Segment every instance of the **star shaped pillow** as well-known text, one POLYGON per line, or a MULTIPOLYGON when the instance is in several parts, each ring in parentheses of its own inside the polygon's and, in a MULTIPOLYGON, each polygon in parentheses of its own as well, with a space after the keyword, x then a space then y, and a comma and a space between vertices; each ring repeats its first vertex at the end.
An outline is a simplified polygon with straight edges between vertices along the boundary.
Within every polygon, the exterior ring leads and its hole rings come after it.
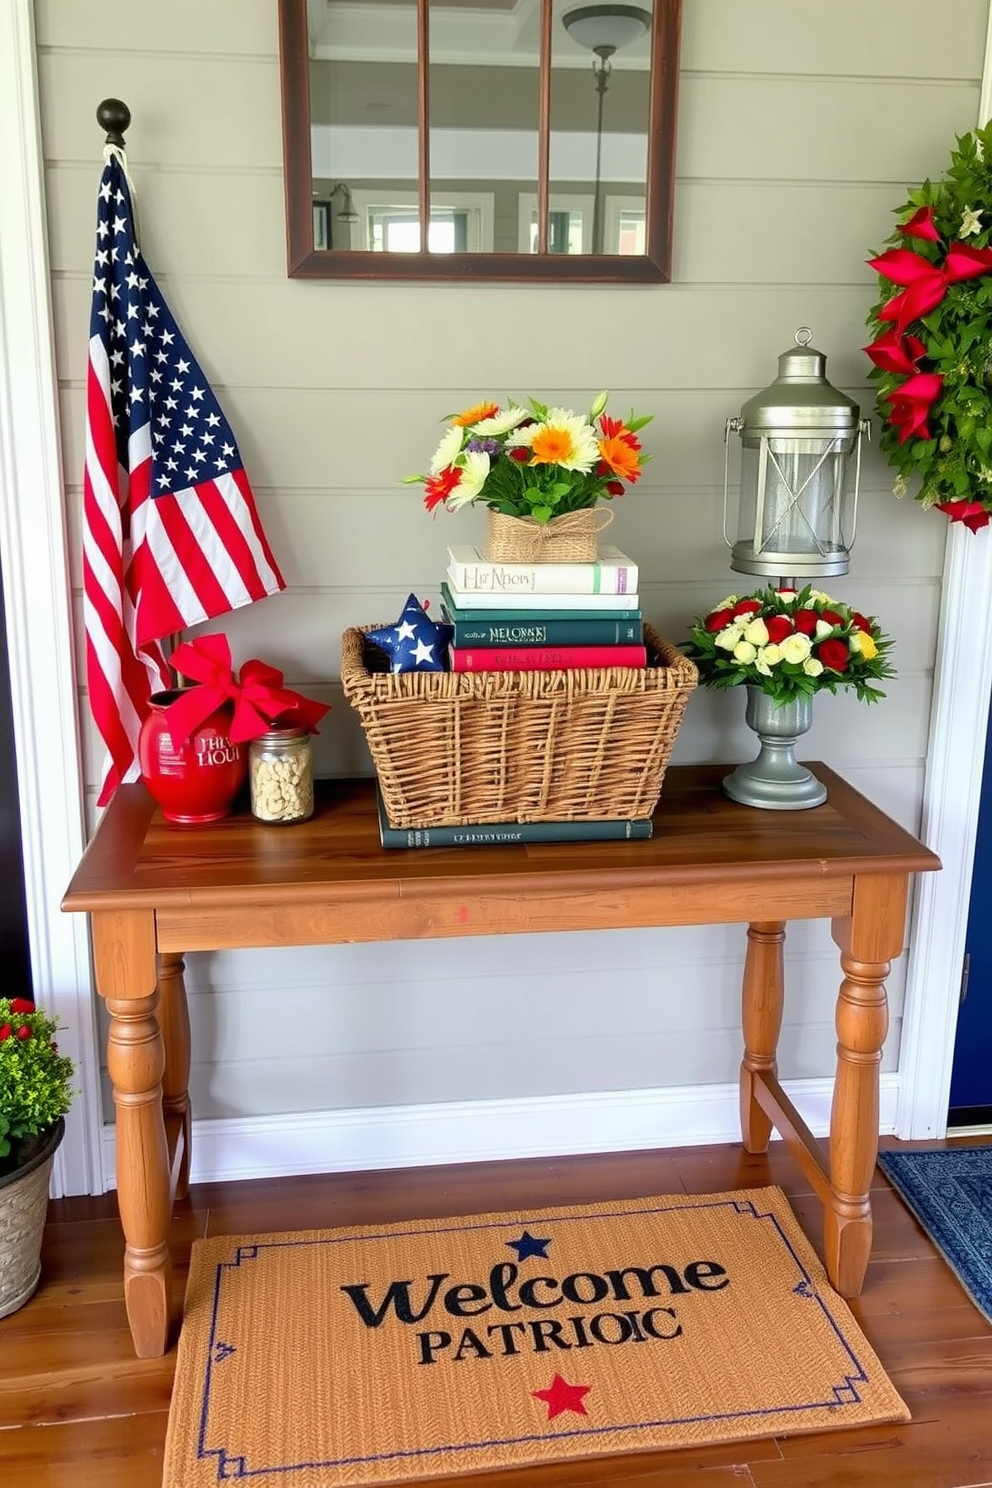
POLYGON ((366 641, 388 655, 391 673, 414 671, 447 671, 447 649, 453 637, 453 628, 450 624, 432 621, 415 595, 411 593, 398 620, 394 625, 372 629, 366 632, 366 641))

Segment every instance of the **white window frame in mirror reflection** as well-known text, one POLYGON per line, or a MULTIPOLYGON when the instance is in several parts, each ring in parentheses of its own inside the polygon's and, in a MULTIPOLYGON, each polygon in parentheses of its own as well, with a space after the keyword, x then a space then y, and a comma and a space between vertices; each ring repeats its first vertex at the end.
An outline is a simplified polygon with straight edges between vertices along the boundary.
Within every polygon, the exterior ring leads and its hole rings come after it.
POLYGON ((610 246, 604 251, 620 254, 624 252, 621 245, 624 218, 633 219, 637 236, 637 245, 628 251, 634 255, 643 255, 646 251, 646 202, 643 196, 606 193, 604 199, 604 243, 610 246))
MULTIPOLYGON (((581 245, 575 249, 576 253, 587 252, 591 240, 594 200, 592 194, 564 193, 554 192, 549 195, 549 212, 566 212, 580 219, 581 233, 581 245)), ((518 194, 518 235, 517 252, 529 254, 535 251, 534 241, 537 213, 537 192, 523 192, 518 194)))
MULTIPOLYGON (((467 213, 467 252, 492 252, 494 240, 494 198, 493 193, 449 191, 436 187, 432 192, 432 209, 463 211, 467 213)), ((358 250, 371 249, 369 228, 372 214, 388 213, 391 207, 412 208, 416 213, 419 203, 418 193, 412 190, 372 189, 352 188, 351 195, 359 221, 343 225, 336 217, 332 231, 348 225, 350 239, 348 247, 358 250)), ((446 251, 434 248, 430 251, 446 251)))

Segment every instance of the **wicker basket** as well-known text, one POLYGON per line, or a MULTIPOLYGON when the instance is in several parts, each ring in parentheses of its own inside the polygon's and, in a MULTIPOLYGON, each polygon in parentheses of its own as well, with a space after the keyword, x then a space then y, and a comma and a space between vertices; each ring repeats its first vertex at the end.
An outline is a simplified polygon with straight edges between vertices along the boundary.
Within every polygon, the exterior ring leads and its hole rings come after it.
POLYGON ((644 818, 653 812, 688 697, 698 681, 696 667, 673 646, 646 625, 649 665, 645 668, 616 667, 524 672, 388 672, 386 659, 365 641, 365 629, 350 628, 343 637, 341 679, 345 696, 359 714, 375 766, 387 814, 394 827, 419 827, 499 822, 644 818))

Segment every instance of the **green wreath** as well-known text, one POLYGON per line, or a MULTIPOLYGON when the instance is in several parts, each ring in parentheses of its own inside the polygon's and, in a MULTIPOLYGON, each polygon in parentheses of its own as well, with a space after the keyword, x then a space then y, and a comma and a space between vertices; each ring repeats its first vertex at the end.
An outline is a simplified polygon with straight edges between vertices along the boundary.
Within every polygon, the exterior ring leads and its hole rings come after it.
POLYGON ((877 385, 877 410, 882 426, 880 446, 898 472, 893 491, 901 497, 916 484, 915 499, 976 530, 988 525, 992 511, 992 197, 992 129, 991 125, 959 137, 945 176, 937 182, 925 180, 896 212, 900 224, 885 242, 891 246, 868 261, 883 281, 883 295, 866 317, 874 339, 865 349, 874 364, 869 376, 877 385))

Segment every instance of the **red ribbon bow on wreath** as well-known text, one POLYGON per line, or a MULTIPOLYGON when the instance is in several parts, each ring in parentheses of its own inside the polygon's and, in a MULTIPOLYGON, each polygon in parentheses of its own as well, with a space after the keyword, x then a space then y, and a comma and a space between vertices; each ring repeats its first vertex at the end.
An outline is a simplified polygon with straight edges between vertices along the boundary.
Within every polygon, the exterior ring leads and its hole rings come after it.
POLYGON ((878 312, 880 320, 895 322, 897 332, 902 335, 910 323, 928 314, 941 302, 950 285, 980 276, 992 270, 992 248, 973 248, 963 242, 954 242, 947 251, 943 265, 936 265, 910 249, 896 248, 868 261, 873 269, 896 284, 905 286, 902 293, 891 298, 878 312))
POLYGON ((209 634, 180 644, 169 658, 174 670, 198 685, 186 689, 164 710, 174 744, 186 740, 211 713, 226 703, 233 703, 234 709, 229 735, 234 744, 256 738, 275 726, 302 727, 312 731, 329 710, 329 705, 319 703, 283 686, 283 672, 255 658, 245 662, 236 676, 233 670, 229 642, 224 634, 209 634))

